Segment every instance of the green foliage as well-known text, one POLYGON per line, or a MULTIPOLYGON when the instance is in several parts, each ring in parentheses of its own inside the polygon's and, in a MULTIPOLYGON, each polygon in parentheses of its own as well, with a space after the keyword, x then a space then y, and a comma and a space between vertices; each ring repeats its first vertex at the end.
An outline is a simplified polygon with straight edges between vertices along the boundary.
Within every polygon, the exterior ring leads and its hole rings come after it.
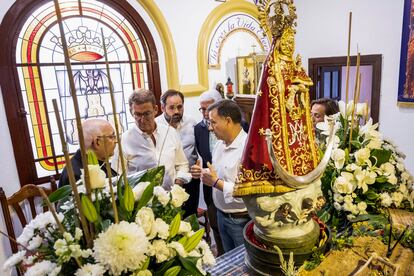
POLYGON ((325 258, 325 256, 321 250, 316 247, 315 246, 312 250, 312 255, 310 259, 305 261, 305 262, 303 265, 303 266, 306 271, 310 271, 316 268, 325 258))
POLYGON ((72 190, 72 189, 70 185, 66 185, 61 187, 49 195, 49 201, 52 203, 57 202, 61 200, 66 198, 71 194, 72 190))

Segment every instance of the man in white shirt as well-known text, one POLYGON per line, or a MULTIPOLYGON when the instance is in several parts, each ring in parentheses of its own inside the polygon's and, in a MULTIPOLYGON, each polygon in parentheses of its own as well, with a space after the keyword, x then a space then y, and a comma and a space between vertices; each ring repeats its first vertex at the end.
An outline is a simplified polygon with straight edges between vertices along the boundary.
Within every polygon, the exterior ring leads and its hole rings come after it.
MULTIPOLYGON (((188 183, 191 179, 191 175, 188 173, 189 169, 189 165, 184 153, 179 135, 175 129, 165 125, 159 125, 154 121, 158 110, 154 94, 148 90, 142 89, 132 93, 129 99, 130 112, 135 119, 135 125, 126 131, 122 136, 122 144, 124 157, 126 160, 128 174, 147 169, 160 165, 165 165, 165 172, 163 186, 165 189, 170 190, 174 183, 181 185, 188 183)), ((120 173, 121 169, 119 163, 118 151, 115 149, 114 159, 112 163, 116 170, 120 173)))
POLYGON ((241 127, 241 113, 240 109, 234 101, 228 100, 223 100, 213 104, 208 107, 210 122, 209 128, 214 132, 218 140, 213 151, 212 157, 213 165, 209 165, 209 169, 201 169, 201 167, 196 165, 192 166, 191 171, 193 177, 199 176, 204 184, 213 187, 213 199, 214 203, 217 208, 217 217, 219 229, 222 240, 224 251, 227 252, 236 247, 243 244, 243 228, 250 219, 248 215, 247 210, 241 198, 235 198, 232 196, 240 162, 247 137, 247 135, 241 127))
MULTIPOLYGON (((184 115, 184 96, 180 91, 170 89, 163 93, 160 99, 162 114, 155 119, 157 125, 170 126, 177 130, 180 136, 185 155, 188 161, 190 167, 196 163, 198 157, 195 148, 194 126, 196 125, 196 121, 194 119, 184 115)), ((185 212, 184 217, 197 213, 198 203, 199 203, 200 179, 192 179, 189 183, 183 187, 190 196, 188 200, 184 204, 182 208, 185 212)))

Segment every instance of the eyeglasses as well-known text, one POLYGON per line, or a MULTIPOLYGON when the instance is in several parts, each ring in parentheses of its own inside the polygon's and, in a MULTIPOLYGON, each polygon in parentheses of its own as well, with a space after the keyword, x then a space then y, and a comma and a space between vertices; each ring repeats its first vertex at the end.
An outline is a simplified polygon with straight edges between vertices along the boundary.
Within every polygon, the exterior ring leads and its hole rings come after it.
POLYGON ((152 117, 153 111, 145 111, 147 112, 139 113, 137 112, 132 114, 134 118, 138 119, 143 118, 147 119, 150 118, 151 115, 152 117))

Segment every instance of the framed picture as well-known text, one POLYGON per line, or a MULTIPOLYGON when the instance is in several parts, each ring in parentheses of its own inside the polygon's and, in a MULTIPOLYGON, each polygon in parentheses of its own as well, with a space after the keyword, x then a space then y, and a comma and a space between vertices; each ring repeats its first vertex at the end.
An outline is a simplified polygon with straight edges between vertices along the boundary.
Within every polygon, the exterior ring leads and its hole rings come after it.
POLYGON ((400 69, 399 83, 398 96, 398 105, 405 107, 414 107, 414 0, 404 0, 404 9, 403 24, 401 48, 400 69))
POLYGON ((263 66, 263 64, 266 58, 266 55, 260 55, 252 54, 248 56, 241 56, 236 58, 237 86, 237 94, 255 95, 263 66))

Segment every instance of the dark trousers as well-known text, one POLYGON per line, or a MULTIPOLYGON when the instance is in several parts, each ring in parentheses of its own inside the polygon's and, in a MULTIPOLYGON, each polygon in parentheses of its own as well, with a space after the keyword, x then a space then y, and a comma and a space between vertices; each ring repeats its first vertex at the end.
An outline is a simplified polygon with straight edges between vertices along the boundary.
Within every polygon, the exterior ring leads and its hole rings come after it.
POLYGON ((183 204, 182 208, 184 211, 184 218, 189 216, 193 214, 197 214, 197 209, 199 204, 200 184, 200 179, 193 179, 188 183, 182 186, 189 195, 189 199, 183 204))
POLYGON ((208 185, 203 185, 204 200, 205 200, 207 206, 208 216, 211 228, 213 231, 213 233, 217 248, 217 252, 218 256, 224 254, 224 250, 221 237, 219 231, 219 229, 217 221, 217 209, 214 204, 212 197, 212 187, 206 186, 208 185))

